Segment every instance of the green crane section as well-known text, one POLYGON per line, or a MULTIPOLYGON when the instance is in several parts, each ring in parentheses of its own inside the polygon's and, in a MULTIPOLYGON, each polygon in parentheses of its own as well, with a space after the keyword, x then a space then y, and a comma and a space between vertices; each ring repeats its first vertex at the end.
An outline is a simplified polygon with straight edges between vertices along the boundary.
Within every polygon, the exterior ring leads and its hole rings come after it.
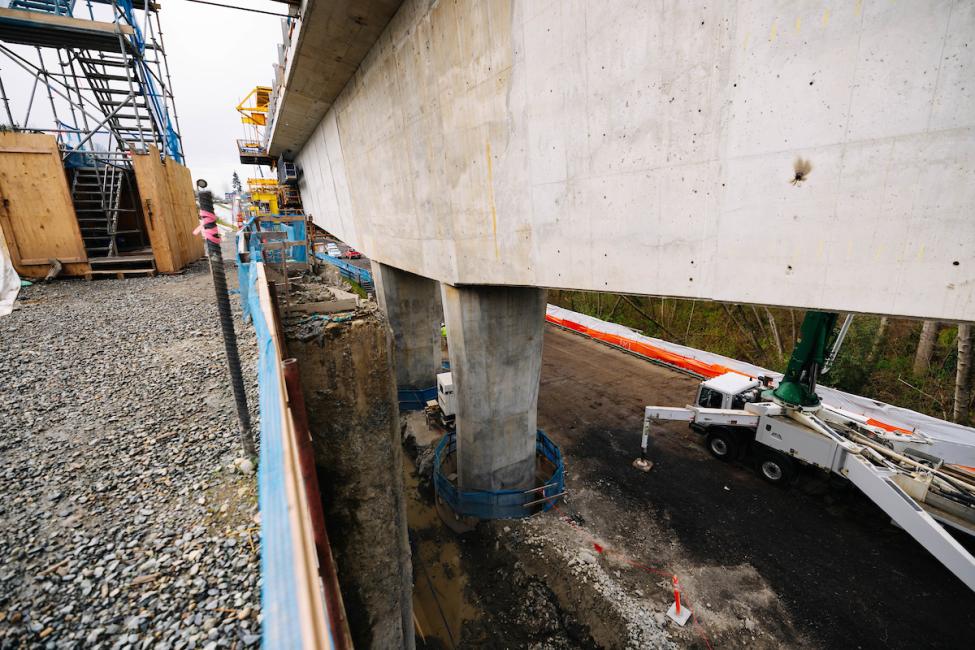
POLYGON ((833 332, 837 319, 837 314, 831 312, 807 311, 800 329, 800 336, 793 351, 784 375, 778 386, 770 395, 773 400, 785 406, 795 408, 814 408, 820 406, 820 399, 816 392, 817 381, 834 339, 833 332))

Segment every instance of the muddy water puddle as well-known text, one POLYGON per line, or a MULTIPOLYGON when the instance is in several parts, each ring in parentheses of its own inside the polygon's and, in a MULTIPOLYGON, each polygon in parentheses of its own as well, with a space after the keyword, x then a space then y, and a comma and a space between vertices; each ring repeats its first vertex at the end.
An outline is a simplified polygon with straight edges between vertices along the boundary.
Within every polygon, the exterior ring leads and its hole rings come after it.
POLYGON ((441 521, 431 500, 424 499, 419 492, 419 483, 414 463, 408 454, 404 454, 403 471, 407 505, 407 514, 413 560, 414 591, 413 596, 417 648, 444 648, 451 649, 459 647, 464 622, 479 619, 481 614, 467 599, 468 576, 464 572, 458 538, 441 521))

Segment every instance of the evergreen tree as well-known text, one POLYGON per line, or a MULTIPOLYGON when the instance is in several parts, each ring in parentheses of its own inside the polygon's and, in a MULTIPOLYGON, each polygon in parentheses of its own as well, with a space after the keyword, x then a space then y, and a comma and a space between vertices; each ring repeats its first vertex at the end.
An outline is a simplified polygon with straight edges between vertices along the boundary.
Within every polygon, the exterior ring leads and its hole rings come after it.
POLYGON ((232 179, 232 188, 234 192, 238 194, 238 195, 242 193, 242 184, 239 177, 238 172, 234 171, 232 179))

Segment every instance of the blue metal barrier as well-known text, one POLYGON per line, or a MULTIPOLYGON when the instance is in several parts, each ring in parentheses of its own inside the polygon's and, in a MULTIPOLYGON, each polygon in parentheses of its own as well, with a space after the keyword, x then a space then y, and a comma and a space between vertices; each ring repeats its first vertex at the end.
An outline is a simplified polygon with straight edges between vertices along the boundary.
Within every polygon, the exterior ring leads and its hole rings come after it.
POLYGON ((507 490, 495 491, 461 490, 447 478, 443 471, 443 463, 456 452, 456 432, 450 432, 443 437, 436 447, 434 459, 434 484, 437 497, 443 500, 456 514, 483 519, 500 519, 519 518, 552 508, 558 496, 564 492, 564 464, 559 447, 539 429, 536 436, 536 456, 541 456, 555 467, 551 477, 543 483, 543 487, 532 490, 507 490))
POLYGON ((437 398, 437 387, 433 386, 425 389, 414 389, 402 388, 398 390, 399 407, 400 411, 408 411, 423 410, 428 400, 433 400, 437 398))
POLYGON ((364 288, 368 288, 374 286, 371 274, 368 270, 360 268, 345 261, 328 255, 323 253, 316 252, 315 256, 319 259, 328 263, 338 268, 341 275, 355 282, 364 288))

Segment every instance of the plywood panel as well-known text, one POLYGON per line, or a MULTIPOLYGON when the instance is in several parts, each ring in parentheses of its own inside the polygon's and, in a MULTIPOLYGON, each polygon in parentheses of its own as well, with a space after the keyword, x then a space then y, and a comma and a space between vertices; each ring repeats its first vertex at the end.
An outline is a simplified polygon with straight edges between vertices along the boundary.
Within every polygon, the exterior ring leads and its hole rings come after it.
POLYGON ((204 245, 202 237, 193 234, 193 230, 199 225, 198 212, 193 187, 193 183, 190 170, 182 165, 173 163, 167 163, 167 183, 171 187, 174 200, 174 223, 181 259, 184 266, 200 258, 204 253, 204 245))
POLYGON ((26 277, 44 277, 50 269, 50 260, 56 258, 64 264, 62 275, 84 275, 90 271, 81 235, 56 140, 50 134, 0 133, 0 224, 17 272, 26 277))
POLYGON ((188 169, 170 159, 163 164, 155 147, 150 147, 149 154, 132 154, 133 166, 149 236, 155 259, 157 269, 164 273, 177 272, 203 255, 203 240, 192 233, 198 223, 191 177, 188 169))

